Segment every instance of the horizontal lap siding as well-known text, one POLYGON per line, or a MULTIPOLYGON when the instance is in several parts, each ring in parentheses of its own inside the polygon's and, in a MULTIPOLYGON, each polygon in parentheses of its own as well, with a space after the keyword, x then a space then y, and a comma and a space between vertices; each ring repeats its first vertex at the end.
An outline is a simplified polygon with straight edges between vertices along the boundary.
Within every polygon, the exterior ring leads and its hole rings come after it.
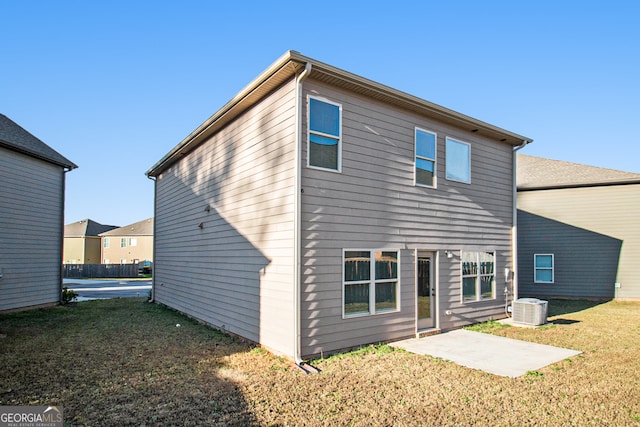
POLYGON ((58 302, 60 297, 61 269, 61 253, 63 194, 64 173, 61 167, 15 152, 0 148, 0 187, 2 196, 0 201, 0 267, 3 273, 0 283, 0 311, 11 309, 58 302))
POLYGON ((295 85, 289 82, 258 103, 166 171, 157 179, 156 212, 155 292, 156 300, 223 329, 260 343, 278 352, 293 354, 293 254, 295 158, 295 85))
POLYGON ((612 297, 634 299, 640 298, 640 284, 637 273, 637 261, 640 257, 640 222, 637 215, 640 210, 640 185, 609 186, 518 192, 518 209, 525 212, 525 222, 519 232, 519 244, 524 245, 520 248, 519 265, 521 269, 520 286, 531 294, 572 297, 612 297), (563 256, 556 255, 556 282, 552 285, 533 284, 533 253, 540 253, 543 249, 551 253, 557 252, 563 256), (541 229, 540 223, 557 230, 551 235, 549 228, 541 229), (617 290, 613 288, 615 281, 622 286, 617 290), (595 269, 590 275, 584 270, 595 269))
MULTIPOLYGON (((504 317, 504 274, 496 274, 496 301, 460 304, 460 250, 496 250, 496 272, 511 264, 512 178, 512 151, 510 146, 486 139, 467 131, 440 123, 308 80, 304 83, 306 92, 341 104, 343 109, 342 174, 303 167, 302 224, 302 296, 303 354, 315 354, 372 342, 394 339, 415 333, 415 253, 416 249, 435 250, 455 249, 457 255, 452 259, 440 256, 440 313, 450 309, 453 315, 440 317, 440 327, 448 329, 492 317, 504 317), (342 320, 342 252, 344 248, 363 249, 396 249, 401 251, 401 312, 342 320), (437 132, 437 188, 415 187, 414 182, 414 131, 416 127, 437 132), (445 136, 470 143, 472 156, 471 185, 445 180, 445 136)), ((306 166, 306 144, 303 145, 303 162, 306 166)))

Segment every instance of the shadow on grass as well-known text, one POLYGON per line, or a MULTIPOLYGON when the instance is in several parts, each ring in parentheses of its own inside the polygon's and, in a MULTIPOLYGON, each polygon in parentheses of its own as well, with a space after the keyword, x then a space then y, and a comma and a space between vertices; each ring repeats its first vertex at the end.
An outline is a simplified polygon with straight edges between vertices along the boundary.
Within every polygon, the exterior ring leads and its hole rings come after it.
MULTIPOLYGON (((576 300, 554 299, 550 299, 548 306, 548 317, 553 317, 583 311, 608 302, 607 300, 576 300)), ((569 323, 564 323, 558 322, 558 324, 567 324, 569 323)), ((564 319, 556 319, 560 321, 564 319)))
POLYGON ((244 376, 227 365, 227 359, 235 353, 250 351, 249 346, 173 311, 137 298, 80 302, 69 306, 0 315, 0 365, 0 405, 58 405, 63 407, 66 425, 258 425, 257 421, 249 409, 240 387, 244 376))

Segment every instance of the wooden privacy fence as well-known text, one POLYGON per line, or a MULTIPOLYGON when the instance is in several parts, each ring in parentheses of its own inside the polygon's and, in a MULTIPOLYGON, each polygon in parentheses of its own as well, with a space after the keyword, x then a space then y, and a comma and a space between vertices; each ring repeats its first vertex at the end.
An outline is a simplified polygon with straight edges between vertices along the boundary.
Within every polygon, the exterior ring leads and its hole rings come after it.
POLYGON ((134 278, 138 277, 138 264, 63 264, 64 278, 134 278))

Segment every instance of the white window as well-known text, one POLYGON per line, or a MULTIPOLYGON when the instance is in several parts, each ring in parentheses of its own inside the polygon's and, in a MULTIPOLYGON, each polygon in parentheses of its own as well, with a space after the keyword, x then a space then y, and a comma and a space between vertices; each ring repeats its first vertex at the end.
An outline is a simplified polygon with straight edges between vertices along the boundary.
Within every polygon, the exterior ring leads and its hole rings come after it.
POLYGON ((534 254, 534 283, 554 283, 554 254, 534 254))
POLYGON ((417 128, 415 130, 415 184, 432 187, 436 187, 436 140, 437 134, 417 128))
POLYGON ((391 250, 345 250, 343 254, 343 317, 349 317, 399 311, 398 299, 399 291, 398 268, 398 252, 391 250))
POLYGON ((137 238, 130 238, 129 241, 129 246, 137 246, 137 238))
POLYGON ((491 252, 462 252, 462 302, 470 302, 493 299, 495 298, 495 253, 491 252))
POLYGON ((103 238, 103 248, 109 248, 110 246, 110 241, 108 237, 107 238, 103 238))
POLYGON ((446 179, 466 183, 471 183, 471 149, 470 144, 446 137, 446 159, 446 179))
POLYGON ((127 259, 121 259, 120 262, 120 264, 127 264, 127 259))
POLYGON ((105 258, 103 263, 106 264, 110 264, 110 260, 105 258))
POLYGON ((127 246, 127 239, 125 238, 121 238, 120 247, 122 248, 126 248, 127 246))
POLYGON ((342 109, 341 105, 323 100, 313 97, 308 97, 308 147, 307 154, 309 166, 332 171, 341 171, 341 115, 342 109))

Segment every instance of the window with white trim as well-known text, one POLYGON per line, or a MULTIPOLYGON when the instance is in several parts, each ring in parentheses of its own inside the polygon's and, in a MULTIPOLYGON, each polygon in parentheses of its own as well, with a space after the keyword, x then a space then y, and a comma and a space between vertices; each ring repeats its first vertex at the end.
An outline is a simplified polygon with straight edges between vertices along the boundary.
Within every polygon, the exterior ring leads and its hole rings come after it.
POLYGON ((126 248, 127 246, 127 238, 123 238, 125 237, 121 238, 120 245, 121 248, 126 248))
POLYGON ((343 317, 378 314, 388 312, 393 312, 399 310, 398 299, 399 288, 398 271, 398 251, 374 250, 344 250, 343 255, 343 317))
POLYGON ((129 246, 137 246, 137 238, 129 238, 129 246))
POLYGON ((470 144, 447 137, 446 140, 445 154, 446 172, 446 179, 466 183, 471 183, 471 148, 470 144))
POLYGON ((554 283, 554 254, 534 254, 534 283, 554 283))
POLYGON ((107 236, 107 238, 103 238, 103 248, 109 248, 110 246, 110 240, 107 236))
POLYGON ((308 166, 328 170, 337 171, 341 171, 341 116, 342 108, 340 104, 335 103, 309 96, 308 99, 308 148, 307 152, 308 166))
POLYGON ((436 187, 436 141, 437 137, 436 133, 431 132, 415 127, 415 184, 423 186, 436 187))
POLYGON ((472 302, 493 299, 495 298, 495 252, 462 252, 462 302, 472 302))

